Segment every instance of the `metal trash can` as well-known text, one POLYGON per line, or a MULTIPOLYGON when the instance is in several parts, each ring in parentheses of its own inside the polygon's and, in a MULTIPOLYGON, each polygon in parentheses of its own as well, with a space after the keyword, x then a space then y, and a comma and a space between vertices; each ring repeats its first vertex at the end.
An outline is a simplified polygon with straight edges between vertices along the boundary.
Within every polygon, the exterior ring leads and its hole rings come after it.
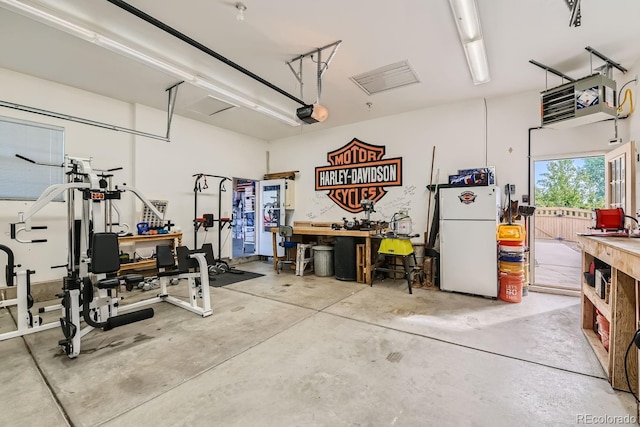
POLYGON ((316 276, 325 277, 334 276, 333 252, 334 248, 330 246, 313 246, 312 248, 314 260, 314 271, 316 276))
POLYGON ((337 236, 335 239, 334 262, 335 275, 337 280, 350 281, 356 281, 357 277, 356 258, 356 244, 355 237, 347 236, 337 236))

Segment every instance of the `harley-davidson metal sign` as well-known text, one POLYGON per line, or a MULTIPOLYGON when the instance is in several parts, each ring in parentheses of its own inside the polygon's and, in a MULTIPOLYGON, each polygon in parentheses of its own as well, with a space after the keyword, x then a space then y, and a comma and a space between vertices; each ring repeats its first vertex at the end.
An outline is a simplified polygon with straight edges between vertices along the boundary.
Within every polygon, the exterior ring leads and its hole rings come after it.
POLYGON ((358 213, 364 210, 360 200, 367 199, 377 202, 387 193, 385 186, 402 186, 402 158, 383 159, 386 150, 384 146, 371 145, 354 138, 351 142, 340 148, 327 154, 327 159, 331 166, 321 166, 315 168, 315 191, 329 190, 329 197, 342 208, 352 213, 358 213))

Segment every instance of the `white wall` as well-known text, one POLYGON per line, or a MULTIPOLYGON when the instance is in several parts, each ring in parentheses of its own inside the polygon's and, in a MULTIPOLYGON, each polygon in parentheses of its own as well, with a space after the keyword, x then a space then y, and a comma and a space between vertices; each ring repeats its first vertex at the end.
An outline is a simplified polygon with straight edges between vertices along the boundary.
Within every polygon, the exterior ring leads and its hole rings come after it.
MULTIPOLYGON (((65 128, 65 153, 74 157, 92 157, 94 168, 105 169, 123 166, 123 171, 115 172, 114 184, 125 183, 136 186, 148 199, 169 199, 168 215, 184 232, 184 244, 191 246, 193 241, 193 174, 198 172, 233 177, 260 179, 266 171, 266 142, 209 126, 205 124, 177 116, 173 118, 171 143, 149 139, 66 121, 3 108, 0 115, 59 126, 65 128)), ((0 69, 0 91, 2 100, 81 117, 157 134, 166 133, 166 112, 121 102, 94 94, 6 70, 0 69)), ((67 273, 64 269, 51 270, 49 266, 67 263, 67 231, 66 209, 63 203, 51 203, 34 216, 32 225, 47 225, 49 230, 31 231, 31 236, 23 234, 23 238, 46 238, 49 242, 37 244, 21 244, 9 238, 9 224, 17 221, 19 211, 27 211, 33 202, 0 201, 0 243, 9 247, 14 251, 17 263, 36 272, 31 280, 38 282, 59 279, 67 273)), ((125 193, 119 205, 123 214, 123 221, 129 224, 134 233, 141 205, 132 194, 125 193)), ((200 213, 214 213, 217 218, 218 182, 209 181, 209 189, 203 192, 199 198, 200 213)), ((232 182, 228 180, 223 198, 222 214, 231 214, 232 182)), ((211 229, 205 241, 214 243, 217 252, 217 241, 213 239, 215 232, 211 229)), ((229 256, 230 236, 221 256, 229 256)), ((203 243, 205 235, 203 231, 198 242, 203 243)), ((227 229, 223 234, 223 240, 230 233, 227 229)), ((0 258, 0 267, 6 261, 0 258)), ((0 285, 5 284, 3 274, 0 285)))
POLYGON ((432 148, 436 145, 435 164, 434 169, 439 169, 440 182, 446 182, 446 175, 459 169, 484 165, 485 153, 484 132, 469 132, 468 129, 482 129, 484 121, 482 101, 474 101, 459 105, 452 105, 418 111, 359 123, 270 142, 270 171, 300 170, 296 180, 296 208, 292 220, 340 221, 345 216, 349 218, 353 215, 335 205, 324 192, 315 192, 314 167, 327 165, 327 152, 337 149, 355 138, 367 143, 386 146, 385 158, 394 157, 403 157, 403 187, 387 187, 388 194, 376 204, 372 219, 388 220, 399 208, 408 208, 414 222, 414 232, 423 232, 426 228, 426 211, 429 195, 426 187, 429 183, 432 148))
POLYGON ((326 153, 342 146, 354 137, 372 144, 386 146, 386 157, 403 156, 403 187, 387 187, 388 193, 375 207, 377 212, 371 218, 387 220, 400 208, 409 206, 415 232, 421 233, 426 230, 427 210, 429 194, 426 187, 429 183, 432 148, 436 146, 434 180, 437 173, 439 183, 446 183, 450 174, 455 174, 458 169, 495 165, 498 184, 515 183, 520 193, 525 190, 527 163, 527 129, 538 124, 538 94, 534 93, 490 100, 485 103, 482 99, 421 110, 355 124, 307 135, 270 142, 270 167, 272 171, 285 170, 300 170, 296 185, 296 208, 293 220, 339 221, 344 216, 351 216, 332 202, 324 192, 314 192, 314 167, 327 164, 326 153))
MULTIPOLYGON (((528 194, 528 171, 529 129, 540 126, 539 108, 540 97, 537 91, 485 100, 480 99, 420 110, 270 142, 270 171, 300 170, 296 180, 296 208, 292 220, 340 221, 342 217, 354 216, 339 207, 329 199, 326 192, 315 192, 314 167, 327 165, 326 154, 344 145, 354 137, 371 144, 386 146, 386 157, 403 156, 403 187, 387 187, 388 193, 375 207, 377 212, 371 218, 387 220, 400 208, 409 207, 415 233, 426 231, 427 208, 429 195, 426 186, 429 182, 432 147, 436 147, 434 170, 439 170, 439 183, 446 183, 449 175, 460 169, 495 165, 497 182, 502 188, 508 183, 517 185, 514 198, 519 200, 523 194, 528 194)), ((565 155, 597 152, 601 153, 610 149, 608 142, 614 135, 613 121, 562 130, 532 130, 531 135, 531 158, 559 158, 565 155)), ((629 121, 620 121, 619 136, 626 140, 630 139, 629 121)))
MULTIPOLYGON (((415 111, 270 142, 240 135, 177 116, 173 119, 171 143, 162 142, 3 108, 0 115, 65 127, 66 151, 70 156, 93 157, 96 168, 125 167, 116 174, 116 182, 126 182, 139 188, 149 199, 169 199, 168 215, 182 230, 188 247, 193 244, 193 174, 198 173, 253 179, 260 179, 267 170, 266 153, 269 149, 269 172, 297 170, 295 220, 339 221, 353 216, 330 201, 325 192, 314 192, 314 167, 327 165, 326 153, 347 144, 354 137, 371 144, 386 146, 386 157, 403 157, 403 187, 387 187, 388 193, 377 205, 373 219, 388 220, 399 208, 409 208, 416 234, 425 232, 429 194, 426 187, 429 182, 432 148, 436 147, 434 174, 439 170, 439 183, 446 183, 448 175, 460 169, 489 165, 496 167, 498 185, 516 184, 518 198, 527 192, 528 146, 528 129, 539 126, 539 92, 529 92, 510 96, 485 100, 479 99, 415 111)), ((3 100, 56 111, 153 133, 164 134, 166 123, 166 112, 122 102, 5 70, 0 69, 0 89, 3 100)), ((66 213, 62 204, 51 204, 34 218, 34 224, 50 225, 49 231, 32 232, 35 238, 46 237, 50 241, 43 244, 21 245, 8 238, 9 223, 16 221, 18 212, 26 210, 31 203, 0 201, 0 243, 13 248, 18 263, 37 271, 34 282, 56 279, 65 273, 61 270, 51 271, 48 266, 66 263, 66 213)), ((538 159, 609 150, 608 142, 613 136, 613 122, 605 122, 564 130, 532 130, 531 135, 531 156, 538 159)), ((209 189, 200 193, 198 215, 213 213, 217 216, 218 196, 218 180, 209 180, 209 189)), ((619 124, 619 137, 639 140, 640 120, 637 114, 619 124)), ((126 221, 134 228, 139 216, 140 205, 130 195, 121 204, 126 221)), ((231 214, 232 184, 227 181, 227 192, 222 195, 222 216, 231 214)), ((636 63, 629 73, 618 80, 619 87, 638 73, 640 63, 636 63)), ((229 256, 231 239, 228 229, 221 236, 225 242, 222 257, 229 256)), ((217 249, 216 232, 211 229, 206 238, 217 249)), ((202 231, 198 238, 199 245, 206 239, 202 231)))
MULTIPOLYGON (((193 229, 194 207, 194 174, 200 173, 231 178, 262 179, 266 171, 267 142, 262 140, 242 135, 178 116, 172 120, 171 143, 164 143, 146 138, 136 137, 135 150, 136 163, 135 178, 135 186, 150 199, 158 199, 169 200, 167 216, 181 228, 184 236, 183 243, 193 249, 194 233, 193 229)), ((233 180, 223 182, 226 192, 219 193, 220 178, 207 178, 208 189, 198 192, 198 218, 205 213, 212 213, 218 219, 219 194, 222 194, 221 217, 231 217, 232 212, 233 180)), ((136 105, 136 126, 147 127, 163 121, 166 116, 165 112, 136 105)), ((202 228, 198 234, 198 247, 205 243, 213 243, 216 258, 218 254, 217 228, 211 229, 206 233, 202 228)), ((221 234, 222 240, 222 257, 230 257, 232 240, 230 228, 225 228, 221 234)))

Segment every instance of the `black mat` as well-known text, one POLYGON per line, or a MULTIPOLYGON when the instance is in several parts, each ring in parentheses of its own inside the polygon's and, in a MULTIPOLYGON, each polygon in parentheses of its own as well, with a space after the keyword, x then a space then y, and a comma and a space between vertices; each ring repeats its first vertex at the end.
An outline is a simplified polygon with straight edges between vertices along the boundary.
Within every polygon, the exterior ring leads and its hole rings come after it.
POLYGON ((260 277, 265 275, 263 274, 245 271, 234 269, 235 273, 226 272, 221 274, 211 275, 210 276, 209 286, 213 287, 220 287, 260 277))

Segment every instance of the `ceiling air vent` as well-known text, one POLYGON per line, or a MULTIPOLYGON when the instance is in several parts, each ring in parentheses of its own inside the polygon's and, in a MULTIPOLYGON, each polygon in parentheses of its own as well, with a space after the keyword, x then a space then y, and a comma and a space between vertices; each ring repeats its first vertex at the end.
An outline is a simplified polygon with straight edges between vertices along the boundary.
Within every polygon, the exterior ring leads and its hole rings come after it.
POLYGON ((354 76, 350 78, 354 83, 369 95, 381 92, 387 90, 421 82, 409 62, 406 60, 392 64, 364 73, 354 76))
POLYGON ((541 126, 552 128, 566 128, 609 119, 616 116, 616 82, 599 73, 541 92, 541 126))

